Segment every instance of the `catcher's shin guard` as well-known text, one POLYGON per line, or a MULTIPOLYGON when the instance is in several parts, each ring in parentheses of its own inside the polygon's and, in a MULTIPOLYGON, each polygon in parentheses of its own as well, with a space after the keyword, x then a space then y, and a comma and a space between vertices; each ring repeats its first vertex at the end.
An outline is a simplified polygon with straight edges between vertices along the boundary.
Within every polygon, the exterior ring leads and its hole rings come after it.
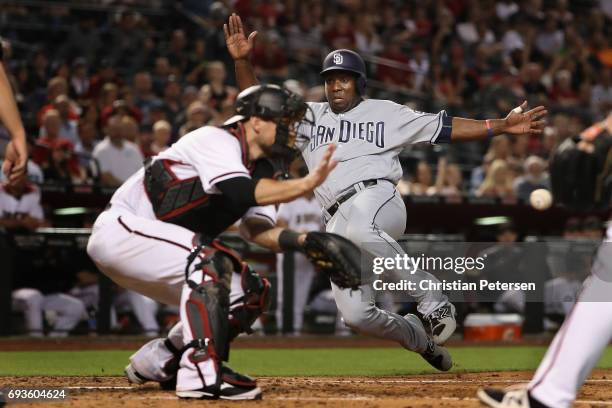
POLYGON ((188 358, 198 372, 198 376, 202 380, 203 386, 200 391, 210 398, 217 398, 221 387, 221 359, 228 354, 229 338, 229 296, 231 275, 233 268, 233 260, 224 252, 208 248, 203 250, 199 245, 191 252, 186 270, 186 281, 191 291, 184 305, 184 309, 188 327, 193 339, 184 346, 183 353, 189 353, 188 358), (205 374, 202 368, 210 359, 215 375, 211 377, 209 369, 205 374), (191 264, 198 258, 203 262, 195 266, 196 272, 190 273, 191 264), (199 276, 201 270, 201 282, 199 283, 190 278, 199 276), (210 378, 216 378, 212 383, 210 378))
POLYGON ((231 341, 241 333, 245 332, 249 334, 252 333, 251 327, 258 317, 269 307, 270 301, 269 292, 270 288, 270 284, 268 280, 260 276, 245 263, 240 271, 241 279, 241 284, 244 295, 232 303, 230 313, 230 321, 229 337, 231 341))

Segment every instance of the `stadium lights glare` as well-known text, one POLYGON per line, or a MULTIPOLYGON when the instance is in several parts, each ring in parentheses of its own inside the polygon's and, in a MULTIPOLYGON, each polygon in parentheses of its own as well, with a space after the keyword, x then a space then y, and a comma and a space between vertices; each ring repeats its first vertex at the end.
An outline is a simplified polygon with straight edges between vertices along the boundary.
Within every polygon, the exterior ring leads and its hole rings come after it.
POLYGON ((88 209, 84 207, 69 207, 65 208, 61 208, 54 210, 54 214, 59 216, 80 215, 88 213, 88 209))
POLYGON ((491 217, 486 217, 478 218, 474 221, 476 225, 485 226, 497 225, 505 223, 510 222, 509 218, 505 216, 493 216, 491 217))

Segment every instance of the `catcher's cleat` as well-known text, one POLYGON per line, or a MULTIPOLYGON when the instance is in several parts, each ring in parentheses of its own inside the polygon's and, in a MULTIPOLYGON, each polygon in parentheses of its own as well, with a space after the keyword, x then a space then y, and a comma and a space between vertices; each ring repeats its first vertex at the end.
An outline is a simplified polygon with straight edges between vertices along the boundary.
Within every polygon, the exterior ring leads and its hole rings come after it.
POLYGON ((257 385, 255 380, 248 376, 240 374, 225 366, 221 366, 222 382, 218 391, 213 387, 206 387, 196 390, 186 390, 176 391, 176 395, 182 399, 213 399, 236 400, 258 400, 262 399, 262 391, 257 385))
POLYGON ((451 355, 445 347, 439 346, 433 341, 429 339, 426 351, 420 355, 431 365, 438 370, 442 371, 446 371, 450 370, 453 364, 451 355))
POLYGON ((424 317, 425 325, 434 342, 439 345, 443 345, 447 341, 457 328, 455 306, 450 302, 445 305, 435 310, 430 314, 424 317))
POLYGON ((485 405, 492 408, 548 408, 547 406, 532 398, 527 389, 522 389, 509 391, 505 391, 494 389, 486 389, 479 389, 477 395, 480 401, 485 405))

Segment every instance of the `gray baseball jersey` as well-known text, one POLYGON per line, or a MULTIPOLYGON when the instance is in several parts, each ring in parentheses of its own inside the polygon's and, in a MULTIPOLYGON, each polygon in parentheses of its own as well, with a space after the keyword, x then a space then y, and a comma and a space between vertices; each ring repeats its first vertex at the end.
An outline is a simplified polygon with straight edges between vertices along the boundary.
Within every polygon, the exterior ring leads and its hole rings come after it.
POLYGON ((442 143, 450 141, 452 118, 443 111, 436 114, 419 112, 402 105, 387 100, 367 99, 346 113, 335 114, 327 103, 308 103, 314 114, 314 125, 302 124, 299 129, 300 136, 298 144, 309 169, 315 169, 328 145, 333 144, 338 146, 333 158, 339 162, 337 167, 315 192, 318 200, 325 207, 334 203, 339 193, 358 182, 370 179, 387 179, 396 184, 402 176, 402 170, 398 157, 404 146, 421 142, 442 143))

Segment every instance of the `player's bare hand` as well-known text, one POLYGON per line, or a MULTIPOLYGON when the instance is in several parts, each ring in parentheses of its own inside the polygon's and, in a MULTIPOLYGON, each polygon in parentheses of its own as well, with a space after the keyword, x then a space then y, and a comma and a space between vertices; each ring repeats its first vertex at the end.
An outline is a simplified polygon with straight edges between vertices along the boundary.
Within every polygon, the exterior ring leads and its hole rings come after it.
POLYGON ((506 125, 504 132, 505 133, 517 135, 536 134, 541 134, 546 123, 543 119, 547 112, 546 108, 542 105, 527 111, 527 101, 524 101, 520 106, 512 110, 505 119, 506 125))
POLYGON ((310 191, 322 184, 331 172, 337 166, 337 162, 331 158, 336 149, 336 145, 330 145, 327 149, 321 160, 316 168, 303 179, 306 181, 308 190, 310 191))
POLYGON ((224 30, 226 45, 231 56, 235 60, 245 59, 249 57, 253 49, 255 38, 258 32, 256 31, 251 32, 247 38, 244 32, 244 28, 240 16, 232 12, 227 24, 224 24, 224 30))
POLYGON ((21 138, 17 137, 8 144, 6 148, 5 159, 2 165, 2 170, 8 179, 10 185, 14 185, 15 184, 26 175, 27 163, 28 156, 25 138, 21 138))

